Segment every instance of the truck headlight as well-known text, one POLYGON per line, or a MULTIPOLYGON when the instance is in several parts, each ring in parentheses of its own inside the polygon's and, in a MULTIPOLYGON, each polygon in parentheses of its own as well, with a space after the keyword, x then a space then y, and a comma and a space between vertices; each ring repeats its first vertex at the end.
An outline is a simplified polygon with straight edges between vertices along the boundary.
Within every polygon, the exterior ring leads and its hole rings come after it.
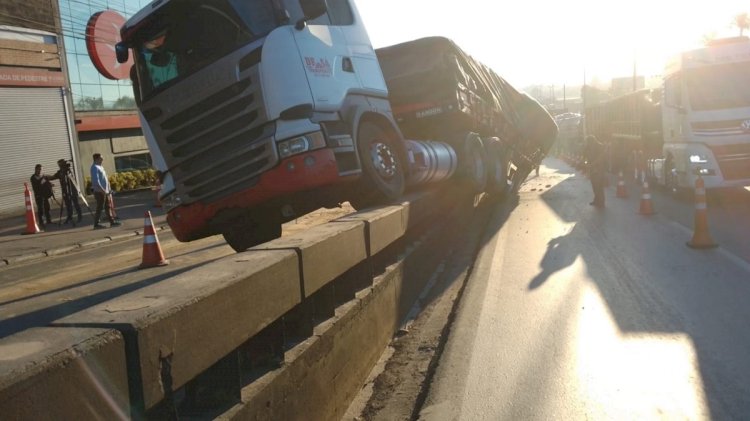
POLYGON ((700 154, 691 154, 689 158, 690 162, 695 164, 698 163, 707 163, 708 159, 706 155, 700 154))
POLYGON ((281 159, 309 151, 322 148, 326 146, 325 139, 322 132, 314 132, 302 136, 286 140, 278 143, 278 149, 281 159))

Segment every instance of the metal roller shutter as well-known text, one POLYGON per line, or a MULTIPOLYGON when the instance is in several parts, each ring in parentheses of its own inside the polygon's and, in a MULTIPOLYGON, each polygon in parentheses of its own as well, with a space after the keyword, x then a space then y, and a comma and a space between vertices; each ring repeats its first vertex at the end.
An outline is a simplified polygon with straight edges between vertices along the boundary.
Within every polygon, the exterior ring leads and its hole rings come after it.
MULTIPOLYGON (((72 154, 67 121, 63 99, 63 91, 59 88, 14 88, 0 87, 0 215, 23 212, 24 206, 23 186, 34 172, 34 165, 38 163, 43 166, 43 173, 51 175, 59 169, 56 163, 60 158, 71 159, 72 154)), ((59 186, 55 193, 59 201, 59 186)))

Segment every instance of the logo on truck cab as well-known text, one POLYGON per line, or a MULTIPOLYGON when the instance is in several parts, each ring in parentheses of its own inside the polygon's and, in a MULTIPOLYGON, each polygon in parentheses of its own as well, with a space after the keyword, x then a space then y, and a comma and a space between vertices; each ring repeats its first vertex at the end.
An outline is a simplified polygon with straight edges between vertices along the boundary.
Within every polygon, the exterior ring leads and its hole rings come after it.
POLYGON ((332 67, 329 61, 325 58, 305 57, 304 60, 307 71, 315 76, 324 77, 332 77, 332 67))

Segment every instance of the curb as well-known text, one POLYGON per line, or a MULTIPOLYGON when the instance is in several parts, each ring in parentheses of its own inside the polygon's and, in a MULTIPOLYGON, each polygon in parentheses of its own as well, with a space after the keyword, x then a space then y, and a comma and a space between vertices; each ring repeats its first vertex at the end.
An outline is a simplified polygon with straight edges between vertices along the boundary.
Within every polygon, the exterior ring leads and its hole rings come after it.
MULTIPOLYGON (((58 256, 82 249, 90 249, 101 245, 114 243, 136 238, 142 235, 142 230, 134 230, 134 231, 122 234, 107 236, 99 239, 89 240, 71 245, 58 247, 47 250, 34 252, 13 256, 0 258, 0 267, 5 267, 27 262, 39 260, 48 257, 58 256)), ((168 225, 159 225, 154 228, 160 232, 171 231, 168 225)))

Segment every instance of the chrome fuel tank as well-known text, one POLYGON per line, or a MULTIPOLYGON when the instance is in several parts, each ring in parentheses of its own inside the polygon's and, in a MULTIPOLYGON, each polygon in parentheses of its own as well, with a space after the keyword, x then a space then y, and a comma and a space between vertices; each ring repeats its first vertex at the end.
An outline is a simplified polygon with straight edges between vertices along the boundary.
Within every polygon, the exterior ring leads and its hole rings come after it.
POLYGON ((457 168, 458 162, 457 155, 454 149, 446 143, 435 141, 421 141, 407 140, 406 145, 411 169, 408 184, 411 186, 420 184, 437 182, 446 180, 454 174, 457 168))

